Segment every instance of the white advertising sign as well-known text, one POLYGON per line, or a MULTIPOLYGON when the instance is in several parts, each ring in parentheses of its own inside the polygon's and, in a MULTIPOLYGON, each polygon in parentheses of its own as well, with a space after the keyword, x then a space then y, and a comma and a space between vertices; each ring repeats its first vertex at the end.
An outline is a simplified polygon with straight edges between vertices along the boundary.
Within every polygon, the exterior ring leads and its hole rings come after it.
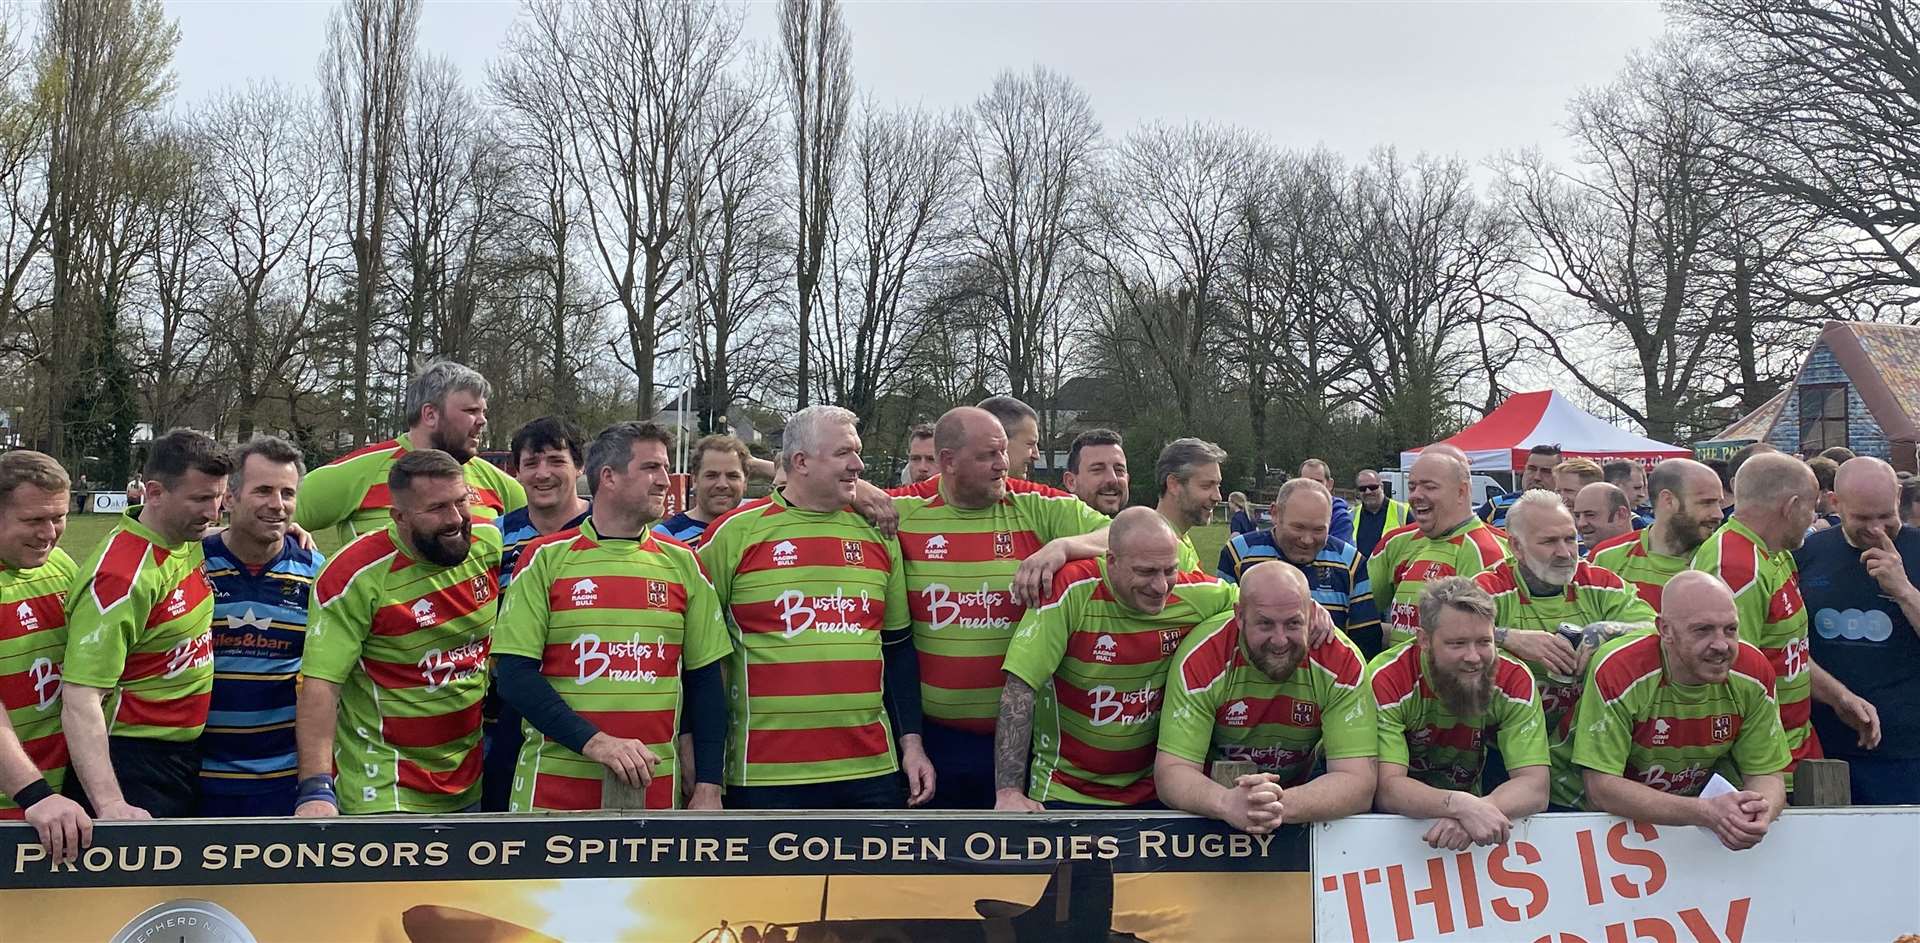
POLYGON ((109 513, 116 514, 124 512, 128 506, 126 495, 122 492, 95 492, 90 494, 89 506, 92 513, 109 513))
POLYGON ((1507 844, 1457 853, 1431 850, 1420 840, 1429 823, 1370 814, 1314 827, 1315 940, 1363 943, 1419 941, 1498 941, 1502 943, 1888 943, 1905 934, 1920 933, 1920 806, 1869 809, 1789 810, 1757 848, 1731 853, 1703 828, 1646 825, 1599 814, 1536 815, 1517 823, 1507 844))

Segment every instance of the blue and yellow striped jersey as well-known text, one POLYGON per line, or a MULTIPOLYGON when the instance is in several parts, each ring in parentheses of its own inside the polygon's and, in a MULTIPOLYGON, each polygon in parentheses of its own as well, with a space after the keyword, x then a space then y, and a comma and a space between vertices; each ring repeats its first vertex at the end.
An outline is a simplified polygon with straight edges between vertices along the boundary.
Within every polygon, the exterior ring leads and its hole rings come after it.
POLYGON ((1349 633, 1376 626, 1380 621, 1371 594, 1368 573, 1355 546, 1331 534, 1320 552, 1309 565, 1301 566, 1286 559, 1277 546, 1272 529, 1263 529, 1233 537, 1221 551, 1217 574, 1223 579, 1235 583, 1249 567, 1272 560, 1284 561, 1299 568, 1307 578, 1314 599, 1327 609, 1337 627, 1349 633))
POLYGON ((308 601, 313 580, 325 558, 317 551, 303 550, 292 536, 286 537, 279 557, 257 570, 238 561, 218 534, 203 539, 207 577, 215 596, 212 636, 215 672, 207 724, 200 741, 202 794, 207 815, 222 815, 220 796, 251 796, 285 790, 290 814, 297 765, 294 729, 297 678, 304 648, 308 601))

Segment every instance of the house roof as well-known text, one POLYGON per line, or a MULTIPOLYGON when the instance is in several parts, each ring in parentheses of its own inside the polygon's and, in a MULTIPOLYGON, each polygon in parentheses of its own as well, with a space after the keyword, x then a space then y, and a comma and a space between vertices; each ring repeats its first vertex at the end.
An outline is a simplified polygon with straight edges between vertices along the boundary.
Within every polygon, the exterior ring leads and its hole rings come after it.
MULTIPOLYGON (((1846 373, 1854 389, 1890 440, 1910 442, 1920 439, 1920 326, 1864 322, 1830 321, 1823 327, 1818 340, 1826 345, 1846 373)), ((1745 439, 1765 440, 1786 405, 1788 395, 1797 384, 1797 380, 1758 409, 1741 418, 1714 436, 1716 440, 1745 439)), ((1808 349, 1809 359, 1818 343, 1808 349)))

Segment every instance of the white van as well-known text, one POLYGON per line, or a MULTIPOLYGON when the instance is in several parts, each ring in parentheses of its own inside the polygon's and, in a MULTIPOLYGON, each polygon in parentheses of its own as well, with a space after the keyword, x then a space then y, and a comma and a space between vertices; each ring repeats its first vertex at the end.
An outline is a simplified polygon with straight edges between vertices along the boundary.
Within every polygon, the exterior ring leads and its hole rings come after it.
MULTIPOLYGON (((1505 494, 1510 490, 1494 478, 1486 474, 1476 473, 1471 475, 1470 486, 1470 499, 1475 507, 1482 505, 1496 495, 1505 494)), ((1404 502, 1408 496, 1407 469, 1382 471, 1378 473, 1388 488, 1390 497, 1404 502)))

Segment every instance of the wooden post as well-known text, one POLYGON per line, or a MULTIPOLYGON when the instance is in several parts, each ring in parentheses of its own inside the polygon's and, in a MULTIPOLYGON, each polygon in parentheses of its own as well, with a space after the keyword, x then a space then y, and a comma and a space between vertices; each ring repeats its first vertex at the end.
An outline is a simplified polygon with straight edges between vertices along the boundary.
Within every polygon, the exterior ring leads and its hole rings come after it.
POLYGON ((1794 790, 1789 797, 1790 805, 1797 807, 1842 807, 1851 805, 1849 765, 1846 761, 1834 759, 1805 759, 1798 764, 1794 773, 1794 790))
POLYGON ((1210 777, 1217 783, 1230 789, 1234 788, 1238 777, 1258 772, 1257 764, 1249 761, 1234 761, 1216 760, 1211 764, 1210 777))
POLYGON ((646 799, 644 789, 631 788, 609 773, 603 777, 602 802, 602 809, 641 810, 646 809, 646 799))

